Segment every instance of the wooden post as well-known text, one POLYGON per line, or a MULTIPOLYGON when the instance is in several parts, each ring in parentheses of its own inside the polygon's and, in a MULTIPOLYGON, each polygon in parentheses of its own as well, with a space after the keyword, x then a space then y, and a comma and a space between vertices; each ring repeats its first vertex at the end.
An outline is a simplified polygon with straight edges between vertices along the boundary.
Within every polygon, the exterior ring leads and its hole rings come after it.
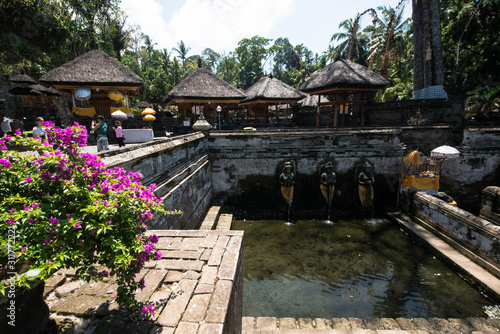
POLYGON ((361 109, 361 114, 360 125, 364 125, 364 114, 365 98, 365 94, 367 93, 363 92, 362 96, 361 109))
POLYGON ((334 127, 337 127, 337 108, 338 104, 337 101, 334 105, 334 127))
POLYGON ((348 107, 347 101, 346 103, 348 97, 347 96, 349 95, 345 94, 344 97, 344 104, 342 106, 342 126, 346 125, 345 124, 345 116, 346 110, 348 107))
POLYGON ((317 112, 317 122, 316 127, 319 127, 320 119, 320 99, 321 95, 319 94, 318 93, 318 97, 317 112))

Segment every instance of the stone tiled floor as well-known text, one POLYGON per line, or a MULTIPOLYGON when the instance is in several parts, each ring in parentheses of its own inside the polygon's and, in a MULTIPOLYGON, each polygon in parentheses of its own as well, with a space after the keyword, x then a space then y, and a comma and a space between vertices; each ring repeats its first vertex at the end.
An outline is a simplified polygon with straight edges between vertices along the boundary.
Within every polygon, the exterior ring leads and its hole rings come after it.
POLYGON ((136 300, 144 302, 149 300, 157 310, 157 314, 148 320, 119 310, 114 300, 117 288, 112 278, 108 282, 94 281, 88 283, 74 279, 74 270, 61 270, 47 280, 44 295, 53 317, 59 323, 60 333, 91 333, 150 334, 169 333, 173 334, 222 333, 223 326, 232 327, 226 324, 228 314, 237 314, 241 318, 241 310, 236 313, 230 306, 231 296, 235 296, 233 286, 242 282, 235 282, 236 277, 242 277, 240 259, 243 236, 243 231, 187 230, 155 230, 146 232, 159 236, 158 249, 163 253, 160 260, 147 262, 145 266, 137 276, 137 280, 143 277, 147 283, 145 288, 136 292, 136 300), (66 323, 69 331, 61 331, 62 323, 66 323))

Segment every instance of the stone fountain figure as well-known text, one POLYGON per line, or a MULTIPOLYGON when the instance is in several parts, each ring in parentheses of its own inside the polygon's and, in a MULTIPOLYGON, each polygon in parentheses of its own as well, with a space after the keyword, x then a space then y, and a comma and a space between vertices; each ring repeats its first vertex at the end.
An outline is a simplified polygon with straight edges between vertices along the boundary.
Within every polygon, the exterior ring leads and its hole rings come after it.
POLYGON ((328 162, 325 166, 323 172, 320 177, 320 190, 328 205, 328 222, 330 219, 330 211, 335 191, 336 175, 333 171, 333 166, 331 162, 328 162))
POLYGON ((281 173, 279 178, 281 186, 281 193, 283 197, 287 203, 290 208, 293 198, 293 193, 295 181, 295 175, 293 171, 293 166, 290 162, 286 162, 281 173))
POLYGON ((373 185, 375 181, 374 177, 373 168, 369 162, 365 162, 362 167, 360 172, 358 176, 358 187, 359 197, 361 204, 363 208, 372 208, 373 212, 373 205, 374 196, 373 185))

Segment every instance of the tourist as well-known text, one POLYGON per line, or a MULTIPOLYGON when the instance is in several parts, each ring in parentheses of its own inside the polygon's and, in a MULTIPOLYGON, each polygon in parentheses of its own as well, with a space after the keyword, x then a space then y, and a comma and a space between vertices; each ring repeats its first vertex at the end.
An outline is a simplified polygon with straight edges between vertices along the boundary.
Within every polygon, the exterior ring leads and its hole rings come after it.
POLYGON ((106 150, 109 150, 108 144, 107 129, 107 125, 104 120, 104 118, 101 114, 97 118, 98 123, 95 123, 95 121, 92 121, 91 130, 96 132, 97 134, 97 150, 98 152, 106 150))
POLYGON ((117 140, 119 145, 119 147, 125 147, 123 133, 121 123, 119 120, 116 120, 115 123, 115 127, 113 127, 114 132, 115 130, 117 140))
POLYGON ((38 139, 38 138, 45 139, 47 135, 46 134, 43 125, 43 121, 44 121, 42 117, 38 117, 36 118, 35 119, 35 126, 32 131, 33 135, 33 138, 38 139))
POLYGON ((2 115, 0 115, 0 136, 1 138, 4 134, 8 134, 11 130, 11 128, 10 124, 11 120, 7 118, 6 118, 2 115))

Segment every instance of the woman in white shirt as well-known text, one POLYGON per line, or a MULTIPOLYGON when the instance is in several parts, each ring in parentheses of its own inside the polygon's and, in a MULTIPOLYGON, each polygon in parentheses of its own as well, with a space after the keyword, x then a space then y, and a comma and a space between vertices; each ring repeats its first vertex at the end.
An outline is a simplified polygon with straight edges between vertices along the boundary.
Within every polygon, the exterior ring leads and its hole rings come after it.
POLYGON ((47 135, 46 134, 43 127, 43 118, 41 117, 37 117, 35 120, 35 122, 36 126, 34 127, 32 131, 33 133, 33 138, 38 138, 45 139, 47 135))

